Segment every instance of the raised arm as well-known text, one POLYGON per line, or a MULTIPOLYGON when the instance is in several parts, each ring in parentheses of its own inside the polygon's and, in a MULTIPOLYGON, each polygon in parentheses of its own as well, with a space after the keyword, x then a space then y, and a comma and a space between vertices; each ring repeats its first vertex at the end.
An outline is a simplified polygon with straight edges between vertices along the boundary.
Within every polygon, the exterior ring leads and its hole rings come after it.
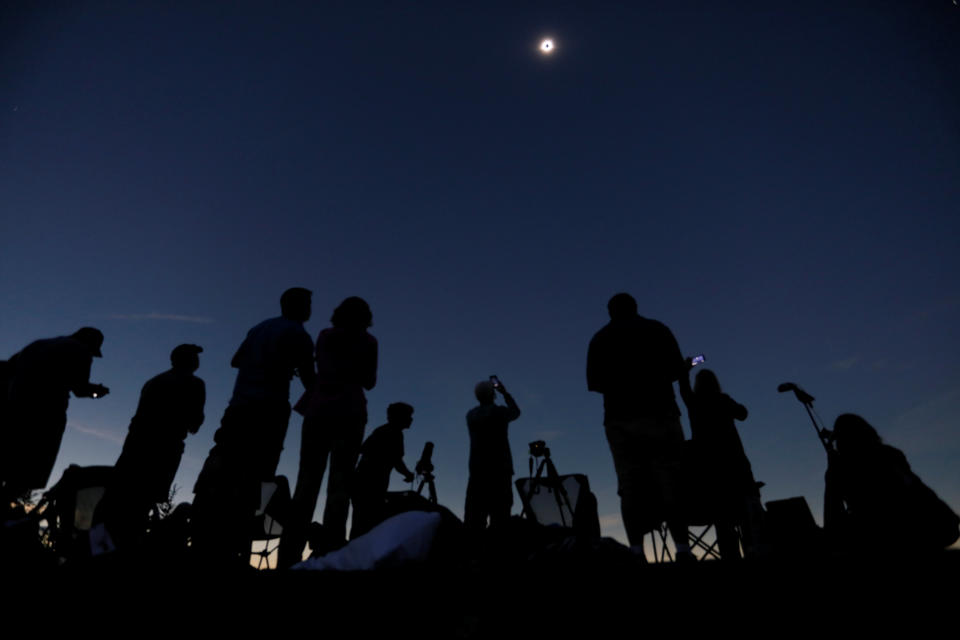
POLYGON ((731 412, 733 418, 739 421, 743 421, 747 419, 748 415, 748 411, 745 406, 738 403, 731 398, 730 400, 731 406, 732 411, 731 412))
POLYGON ((689 409, 693 401, 693 394, 689 380, 689 370, 691 367, 691 361, 689 358, 685 360, 686 370, 678 379, 678 384, 681 397, 684 403, 687 407, 689 409))
POLYGON ((838 454, 830 450, 828 454, 828 466, 825 476, 824 511, 824 529, 831 535, 839 535, 846 522, 847 511, 843 499, 844 488, 840 486, 842 474, 838 468, 840 464, 837 458, 838 454))
POLYGON ((513 397, 505 388, 502 384, 496 388, 502 395, 506 404, 507 413, 506 416, 508 422, 515 420, 522 414, 516 402, 513 397))

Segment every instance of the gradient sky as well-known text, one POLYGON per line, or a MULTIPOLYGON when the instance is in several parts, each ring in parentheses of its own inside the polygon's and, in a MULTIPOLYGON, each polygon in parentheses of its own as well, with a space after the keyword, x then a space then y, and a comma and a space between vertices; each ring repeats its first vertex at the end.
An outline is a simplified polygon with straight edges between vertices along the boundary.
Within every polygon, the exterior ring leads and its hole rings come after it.
MULTIPOLYGON (((952 2, 656 2, 633 3, 506 3, 466 9, 458 3, 5 3, 0 18, 0 357, 8 357, 31 341, 94 325, 107 337, 91 378, 112 388, 104 400, 72 399, 54 481, 68 463, 113 464, 145 380, 169 367, 169 351, 183 341, 204 346, 199 374, 207 383, 206 423, 188 444, 176 483, 186 501, 233 388, 230 358, 251 326, 279 313, 279 295, 291 285, 314 290, 313 337, 345 296, 360 295, 371 304, 380 351, 379 383, 369 395, 370 429, 384 422, 387 404, 405 400, 417 408, 406 443, 408 465, 433 440, 440 501, 462 516, 469 442, 465 422, 474 383, 496 372, 514 394, 524 414, 510 429, 517 473, 527 473, 526 442, 546 438, 560 473, 586 472, 599 501, 604 533, 624 540, 612 463, 602 429, 602 397, 586 392, 585 359, 589 338, 607 321, 606 302, 617 291, 633 293, 643 314, 671 326, 684 354, 704 353, 726 392, 751 410, 739 430, 766 500, 804 495, 820 521, 826 456, 800 404, 776 386, 793 380, 817 397, 816 409, 829 425, 840 412, 860 412, 955 510, 960 509, 960 375, 954 362, 960 354, 960 222, 960 9, 952 2), (553 36, 558 49, 547 59, 535 51, 543 36, 553 36)), ((293 417, 279 471, 295 479, 301 420, 293 417)))

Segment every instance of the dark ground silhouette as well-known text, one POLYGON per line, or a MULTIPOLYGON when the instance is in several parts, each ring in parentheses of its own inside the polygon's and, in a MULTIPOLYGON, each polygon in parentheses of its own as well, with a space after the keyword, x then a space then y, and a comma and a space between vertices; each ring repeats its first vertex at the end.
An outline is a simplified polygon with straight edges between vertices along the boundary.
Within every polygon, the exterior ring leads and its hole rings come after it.
POLYGON ((330 631, 367 630, 371 632, 408 632, 433 637, 476 638, 519 636, 571 638, 599 636, 610 633, 702 633, 789 630, 804 635, 825 630, 890 633, 894 629, 925 636, 952 625, 958 591, 954 577, 960 569, 960 551, 902 561, 823 558, 798 562, 632 566, 586 566, 559 562, 502 569, 414 569, 372 573, 253 572, 226 576, 172 566, 148 572, 137 566, 100 567, 97 571, 43 571, 16 578, 19 589, 7 599, 6 606, 31 620, 47 612, 44 627, 49 631, 74 629, 79 618, 107 633, 129 628, 130 616, 143 616, 154 630, 182 630, 183 616, 162 614, 183 598, 191 598, 190 626, 243 634, 272 631, 295 610, 304 625, 321 624, 330 631))

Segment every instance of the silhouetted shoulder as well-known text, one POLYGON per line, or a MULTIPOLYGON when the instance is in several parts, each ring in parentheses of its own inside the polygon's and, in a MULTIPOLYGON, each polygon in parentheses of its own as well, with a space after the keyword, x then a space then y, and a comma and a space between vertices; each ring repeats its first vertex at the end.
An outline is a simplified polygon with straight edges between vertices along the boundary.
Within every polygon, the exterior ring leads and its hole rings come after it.
POLYGON ((608 323, 595 333, 590 342, 591 346, 598 344, 602 344, 609 336, 612 330, 611 327, 611 323, 608 323))
POLYGON ((370 391, 375 386, 378 354, 378 344, 376 338, 365 330, 331 327, 322 330, 318 336, 316 348, 316 359, 319 377, 322 383, 328 383, 357 385, 370 391))
POLYGON ((639 322, 637 327, 653 335, 657 335, 659 339, 676 344, 676 340, 672 331, 667 325, 657 320, 638 316, 639 322))
POLYGON ((515 405, 509 406, 498 406, 498 415, 504 420, 508 422, 516 420, 521 414, 520 408, 515 405))
POLYGON ((281 332, 286 347, 295 350, 300 351, 305 348, 312 352, 313 348, 313 342, 309 334, 304 327, 302 323, 281 317, 273 320, 278 321, 277 329, 281 332))
POLYGON ((70 336, 59 337, 34 341, 10 359, 12 375, 17 383, 35 384, 39 383, 52 385, 57 389, 64 388, 75 389, 88 382, 93 357, 87 346, 70 336))
POLYGON ((611 339, 609 323, 594 334, 589 344, 587 358, 587 390, 601 393, 605 392, 608 386, 608 377, 606 371, 608 364, 608 355, 611 339))
POLYGON ((911 472, 911 468, 904 453, 900 450, 890 445, 883 444, 880 448, 880 455, 891 468, 895 468, 903 472, 911 472))

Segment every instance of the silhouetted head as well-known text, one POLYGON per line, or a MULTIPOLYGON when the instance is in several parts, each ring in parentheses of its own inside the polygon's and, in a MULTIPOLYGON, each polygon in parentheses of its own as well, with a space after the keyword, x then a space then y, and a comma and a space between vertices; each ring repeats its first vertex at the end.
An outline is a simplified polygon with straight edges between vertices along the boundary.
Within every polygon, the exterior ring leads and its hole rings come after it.
POLYGON ((699 395, 719 395, 722 391, 715 373, 708 369, 703 369, 696 374, 693 391, 699 395))
POLYGON ((96 328, 88 327, 83 327, 74 333, 71 337, 87 346, 94 357, 102 357, 101 348, 104 338, 102 332, 96 328))
POLYGON ((401 429, 409 428, 412 423, 414 408, 409 404, 401 402, 397 402, 389 405, 387 409, 387 419, 389 424, 400 426, 401 429))
POLYGON ((311 313, 312 292, 308 289, 297 287, 286 290, 282 295, 280 301, 282 316, 288 319, 303 323, 309 320, 311 313))
POLYGON ((857 452, 880 445, 882 441, 875 429, 864 419, 860 416, 855 414, 842 414, 835 421, 833 432, 833 436, 839 452, 857 452))
POLYGON ((366 329, 372 326, 372 313, 367 303, 361 298, 353 296, 345 299, 335 310, 331 318, 332 325, 337 328, 358 329, 366 329))
POLYGON ((199 354, 203 351, 202 347, 192 344, 181 344, 173 349, 170 356, 171 364, 174 369, 192 373, 198 369, 199 365, 199 354))
POLYGON ((638 315, 636 300, 630 294, 624 293, 618 293, 610 299, 607 306, 610 318, 614 320, 632 317, 638 315))
POLYGON ((481 404, 493 404, 495 397, 495 388, 492 382, 487 379, 476 384, 474 392, 477 399, 481 404))

